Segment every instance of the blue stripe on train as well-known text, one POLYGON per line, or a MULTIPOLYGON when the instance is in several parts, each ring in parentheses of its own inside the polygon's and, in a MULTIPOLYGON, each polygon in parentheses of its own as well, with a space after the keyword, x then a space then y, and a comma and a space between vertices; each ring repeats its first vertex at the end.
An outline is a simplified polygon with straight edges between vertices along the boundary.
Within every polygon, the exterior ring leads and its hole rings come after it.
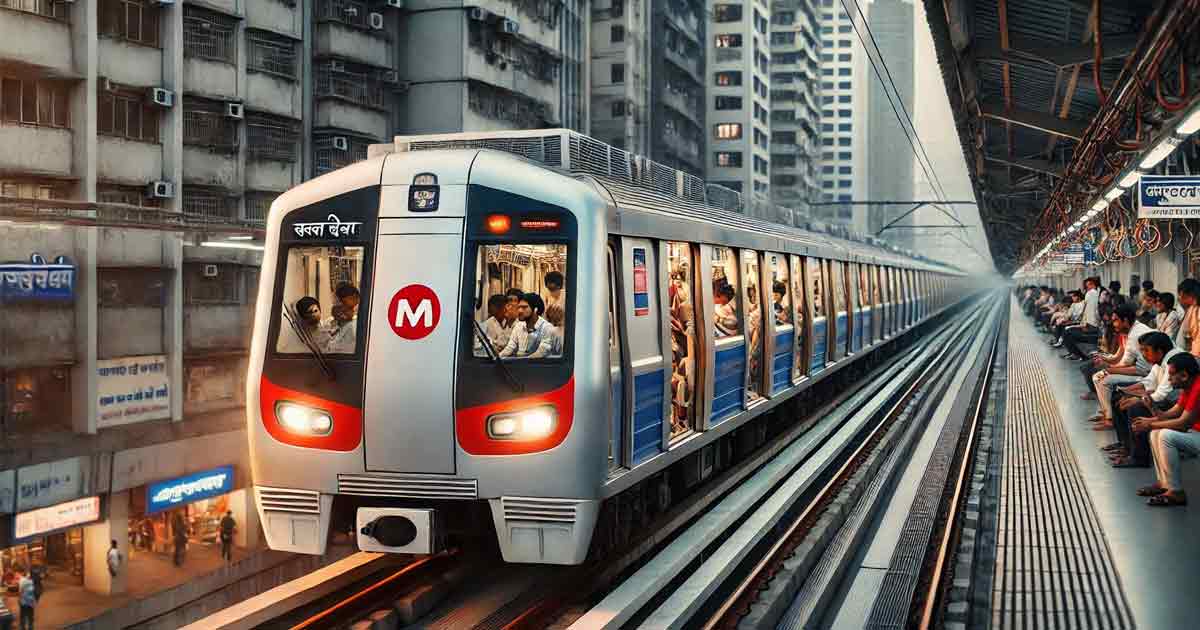
POLYGON ((815 375, 825 368, 827 345, 827 325, 826 321, 814 322, 813 329, 813 333, 812 354, 810 358, 810 366, 809 375, 815 375))
POLYGON ((873 341, 874 337, 873 320, 874 311, 872 308, 872 311, 864 312, 863 317, 864 343, 869 344, 873 341))
POLYGON ((864 320, 862 311, 855 312, 855 318, 853 330, 853 338, 851 342, 852 352, 857 352, 861 350, 863 345, 863 324, 864 320))
POLYGON ((775 347, 773 363, 772 394, 788 388, 791 384, 791 374, 794 361, 793 345, 794 341, 794 334, 791 330, 787 332, 778 333, 775 338, 775 347))
POLYGON ((634 409, 632 447, 633 445, 633 465, 637 465, 661 451, 663 432, 663 411, 664 377, 663 369, 656 370, 636 376, 634 380, 634 409))
POLYGON ((711 418, 713 425, 737 413, 742 407, 744 395, 745 367, 745 348, 743 343, 716 352, 715 363, 714 390, 711 418))
POLYGON ((848 321, 846 313, 839 313, 836 320, 837 324, 836 333, 836 347, 840 352, 846 348, 847 340, 847 321, 848 321))

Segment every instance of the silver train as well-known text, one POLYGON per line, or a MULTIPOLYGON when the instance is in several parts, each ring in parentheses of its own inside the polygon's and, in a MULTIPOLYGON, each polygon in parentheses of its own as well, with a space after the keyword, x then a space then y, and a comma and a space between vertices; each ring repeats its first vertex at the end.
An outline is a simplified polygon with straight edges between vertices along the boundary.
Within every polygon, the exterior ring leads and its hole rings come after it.
POLYGON ((683 464, 712 469, 707 453, 716 442, 827 378, 848 376, 889 342, 956 301, 967 288, 962 272, 875 246, 753 219, 714 207, 717 199, 739 201, 736 195, 567 130, 398 137, 394 145, 373 146, 369 158, 301 185, 277 198, 270 211, 247 385, 248 430, 257 503, 268 544, 273 549, 320 555, 331 531, 354 531, 362 550, 431 554, 443 544, 447 530, 495 536, 509 562, 576 564, 584 562, 604 503, 683 464))

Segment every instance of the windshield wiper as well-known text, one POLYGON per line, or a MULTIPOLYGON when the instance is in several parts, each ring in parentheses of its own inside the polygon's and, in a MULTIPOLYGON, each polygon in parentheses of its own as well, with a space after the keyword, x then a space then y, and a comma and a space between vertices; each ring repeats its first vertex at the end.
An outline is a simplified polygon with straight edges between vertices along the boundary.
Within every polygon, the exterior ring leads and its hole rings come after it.
POLYGON ((482 327, 478 321, 472 320, 476 339, 483 346, 484 350, 491 362, 499 368, 508 383, 516 393, 523 393, 525 388, 522 383, 515 377, 495 351, 482 327))
POLYGON ((290 325, 293 331, 301 341, 309 352, 309 356, 315 361, 321 370, 331 381, 336 380, 336 376, 332 367, 327 360, 316 342, 300 322, 299 316, 295 313, 291 311, 290 307, 285 306, 283 309, 283 315, 290 325))

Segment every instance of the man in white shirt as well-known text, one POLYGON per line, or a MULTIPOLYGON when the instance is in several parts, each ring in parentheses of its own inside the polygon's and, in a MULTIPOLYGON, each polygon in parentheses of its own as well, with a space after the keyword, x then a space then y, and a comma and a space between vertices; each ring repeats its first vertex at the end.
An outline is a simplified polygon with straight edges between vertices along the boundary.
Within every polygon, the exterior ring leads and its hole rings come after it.
POLYGON ((1080 325, 1069 327, 1064 331, 1063 340, 1063 346, 1079 361, 1088 357, 1080 348, 1078 344, 1085 343, 1093 344, 1098 340, 1100 323, 1099 312, 1099 279, 1092 277, 1085 281, 1086 292, 1084 298, 1084 305, 1080 325))
POLYGON ((557 332, 552 324, 541 316, 545 309, 544 302, 537 293, 527 293, 518 301, 518 322, 514 325, 512 334, 509 341, 499 354, 503 358, 542 358, 552 356, 557 340, 557 332))
POLYGON ((1131 385, 1139 381, 1149 373, 1151 365, 1141 352, 1139 340, 1144 335, 1155 331, 1137 320, 1137 308, 1128 304, 1117 308, 1114 313, 1113 323, 1117 334, 1126 334, 1125 352, 1117 362, 1106 362, 1108 366, 1093 375, 1100 411, 1097 417, 1101 424, 1095 428, 1099 430, 1111 428, 1113 415, 1110 405, 1115 387, 1131 385))
POLYGON ((121 555, 118 548, 118 544, 116 540, 111 540, 111 546, 107 553, 106 561, 110 576, 115 578, 121 566, 122 560, 121 555))
POLYGON ((1163 411, 1174 405, 1179 393, 1170 382, 1167 365, 1170 358, 1182 352, 1174 347, 1173 339, 1161 331, 1152 331, 1139 338, 1140 354, 1153 366, 1146 377, 1131 386, 1120 389, 1118 396, 1123 395, 1114 406, 1114 426, 1118 441, 1103 448, 1111 455, 1113 467, 1131 467, 1146 468, 1150 466, 1149 432, 1133 433, 1131 429, 1131 418, 1151 416, 1151 406, 1163 411))
MULTIPOLYGON (((514 328, 513 323, 506 316, 508 300, 508 296, 504 294, 497 294, 490 297, 487 304, 489 316, 482 324, 484 332, 492 347, 497 353, 507 346, 514 328)), ((487 356, 478 339, 476 339, 475 348, 477 356, 487 356)))

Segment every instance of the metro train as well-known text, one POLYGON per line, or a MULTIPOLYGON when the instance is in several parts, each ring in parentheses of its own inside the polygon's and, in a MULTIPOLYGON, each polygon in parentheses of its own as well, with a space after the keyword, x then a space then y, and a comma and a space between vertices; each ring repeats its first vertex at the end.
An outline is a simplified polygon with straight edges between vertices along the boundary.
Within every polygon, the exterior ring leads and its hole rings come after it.
POLYGON ((738 195, 568 130, 540 130, 399 137, 391 144, 373 146, 368 158, 300 185, 279 197, 270 209, 247 383, 247 418, 255 496, 267 542, 272 549, 321 555, 332 532, 354 532, 361 550, 421 554, 437 552, 450 531, 495 537, 506 562, 578 564, 585 560, 604 504, 681 466, 697 466, 696 479, 712 470, 711 447, 817 383, 848 370, 954 302, 968 289, 962 271, 873 244, 750 218, 719 206, 740 203, 738 195))

